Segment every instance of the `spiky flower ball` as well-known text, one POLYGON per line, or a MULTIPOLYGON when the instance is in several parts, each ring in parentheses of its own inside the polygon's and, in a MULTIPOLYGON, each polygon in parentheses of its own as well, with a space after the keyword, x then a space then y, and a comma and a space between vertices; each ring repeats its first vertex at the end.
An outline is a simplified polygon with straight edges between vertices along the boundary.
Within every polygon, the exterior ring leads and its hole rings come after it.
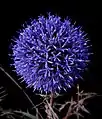
POLYGON ((28 25, 20 32, 18 37, 13 46, 13 52, 14 64, 17 74, 23 77, 28 86, 29 87, 33 87, 35 91, 36 90, 45 91, 43 92, 59 91, 62 89, 66 89, 71 87, 75 80, 76 80, 81 77, 81 74, 87 66, 87 65, 89 61, 89 54, 90 56, 89 50, 88 41, 86 38, 85 34, 81 29, 80 27, 75 27, 75 26, 71 24, 70 20, 68 18, 62 21, 60 17, 54 15, 48 14, 48 17, 46 18, 43 16, 39 16, 37 20, 35 19, 30 22, 30 25, 28 25))

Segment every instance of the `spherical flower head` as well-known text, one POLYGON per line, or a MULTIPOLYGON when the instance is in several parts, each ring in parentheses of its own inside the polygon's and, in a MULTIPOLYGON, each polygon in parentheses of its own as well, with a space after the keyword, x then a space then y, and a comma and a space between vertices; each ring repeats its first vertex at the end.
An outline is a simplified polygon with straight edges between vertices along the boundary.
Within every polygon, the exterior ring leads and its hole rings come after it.
POLYGON ((23 79, 27 84, 28 87, 33 87, 34 91, 37 90, 48 93, 54 91, 54 92, 59 91, 62 89, 66 89, 71 88, 73 84, 77 79, 81 77, 82 72, 86 69, 89 61, 89 55, 91 54, 89 51, 90 45, 89 47, 88 41, 89 41, 86 37, 85 33, 82 31, 80 27, 76 27, 72 25, 69 19, 62 20, 59 16, 48 14, 48 17, 40 16, 39 15, 38 19, 31 20, 30 24, 25 27, 20 31, 19 35, 16 39, 15 43, 12 48, 13 52, 14 65, 16 70, 17 74, 23 77, 23 79))

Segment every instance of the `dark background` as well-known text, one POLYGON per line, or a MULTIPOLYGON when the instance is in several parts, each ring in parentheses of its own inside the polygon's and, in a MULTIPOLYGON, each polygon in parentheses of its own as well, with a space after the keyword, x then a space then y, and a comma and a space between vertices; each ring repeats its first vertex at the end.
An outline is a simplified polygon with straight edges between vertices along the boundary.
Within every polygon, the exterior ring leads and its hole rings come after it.
MULTIPOLYGON (((62 18, 66 18, 68 15, 72 20, 73 24, 76 20, 76 25, 82 26, 84 31, 89 34, 88 35, 88 36, 91 41, 94 54, 91 60, 92 60, 88 70, 83 76, 85 80, 80 82, 80 87, 81 89, 86 91, 87 92, 95 92, 99 94, 102 94, 102 75, 101 71, 102 64, 101 59, 102 61, 102 46, 101 42, 102 38, 101 36, 102 32, 101 27, 101 9, 101 5, 98 1, 94 2, 96 1, 89 2, 81 0, 62 0, 62 2, 58 1, 54 2, 46 1, 36 1, 32 0, 32 1, 29 0, 28 2, 24 1, 20 2, 13 1, 5 2, 0 3, 0 21, 1 19, 0 26, 0 31, 1 29, 0 36, 0 64, 16 81, 17 79, 16 73, 12 71, 13 67, 12 69, 9 64, 11 63, 8 56, 9 48, 10 43, 12 42, 11 39, 12 37, 17 35, 16 31, 20 29, 22 24, 30 18, 38 18, 36 17, 42 14, 42 15, 46 15, 47 12, 51 12, 52 14, 56 14, 62 17, 62 18)), ((0 72, 0 85, 4 86, 6 90, 9 95, 6 98, 3 104, 4 108, 12 108, 16 109, 20 108, 24 111, 28 106, 28 109, 31 105, 23 94, 11 80, 1 71, 0 72)), ((89 109, 91 113, 91 115, 85 117, 88 119, 101 119, 102 117, 101 115, 102 111, 102 97, 94 99, 91 101, 89 105, 89 109)), ((36 97, 32 91, 32 89, 26 89, 27 92, 34 101, 35 104, 40 102, 40 101, 39 97, 36 97)), ((69 93, 69 94, 73 94, 73 93, 75 89, 72 89, 69 93)), ((25 90, 25 84, 23 83, 24 84, 20 84, 25 90)))

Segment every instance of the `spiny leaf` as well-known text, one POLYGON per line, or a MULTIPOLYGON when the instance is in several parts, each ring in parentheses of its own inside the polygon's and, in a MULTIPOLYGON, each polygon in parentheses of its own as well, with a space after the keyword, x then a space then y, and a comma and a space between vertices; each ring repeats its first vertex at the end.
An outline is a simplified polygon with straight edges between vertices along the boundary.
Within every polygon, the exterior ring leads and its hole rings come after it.
POLYGON ((29 113, 21 111, 13 111, 16 113, 21 114, 31 119, 36 119, 36 116, 33 115, 29 113))
POLYGON ((79 108, 83 109, 81 110, 89 114, 91 113, 84 107, 84 105, 79 108))

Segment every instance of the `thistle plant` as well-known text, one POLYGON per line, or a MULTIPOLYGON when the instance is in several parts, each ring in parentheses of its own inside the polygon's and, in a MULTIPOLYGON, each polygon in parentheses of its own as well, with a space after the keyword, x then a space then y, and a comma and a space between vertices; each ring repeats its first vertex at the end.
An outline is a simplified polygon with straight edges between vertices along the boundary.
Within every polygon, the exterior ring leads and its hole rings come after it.
MULTIPOLYGON (((92 53, 90 49, 91 49, 90 41, 87 37, 85 32, 84 32, 80 26, 73 25, 68 17, 64 20, 60 17, 56 15, 51 15, 49 12, 46 17, 42 15, 38 16, 38 19, 33 19, 29 21, 29 23, 23 25, 23 28, 19 30, 18 36, 14 39, 13 40, 12 51, 13 65, 18 76, 20 76, 21 80, 25 82, 27 84, 27 88, 32 86, 34 93, 36 90, 40 92, 38 95, 40 95, 43 99, 43 101, 39 104, 38 105, 34 105, 32 100, 31 100, 27 94, 19 84, 2 68, 0 68, 18 87, 21 91, 22 90, 25 95, 32 105, 34 107, 31 109, 36 109, 36 116, 33 115, 28 112, 24 112, 20 110, 6 111, 6 113, 2 113, 2 115, 12 115, 19 114, 29 119, 43 119, 38 109, 39 109, 42 104, 44 104, 44 106, 42 107, 47 115, 47 119, 59 119, 59 115, 57 114, 55 110, 59 113, 67 106, 69 105, 68 110, 66 113, 65 117, 62 118, 64 119, 68 119, 70 116, 75 115, 77 116, 77 119, 81 116, 80 110, 81 110, 88 113, 90 112, 85 108, 84 103, 85 100, 92 97, 96 95, 96 93, 84 93, 79 91, 79 86, 77 86, 77 100, 74 100, 72 95, 71 101, 68 101, 63 104, 60 104, 56 103, 54 99, 60 96, 60 92, 63 90, 67 92, 69 88, 72 88, 73 84, 79 80, 80 79, 82 79, 83 72, 88 68, 88 65, 90 61, 90 56, 92 53), (56 107, 57 105, 61 106, 57 109, 56 107)), ((22 118, 22 116, 19 117, 22 118)))

